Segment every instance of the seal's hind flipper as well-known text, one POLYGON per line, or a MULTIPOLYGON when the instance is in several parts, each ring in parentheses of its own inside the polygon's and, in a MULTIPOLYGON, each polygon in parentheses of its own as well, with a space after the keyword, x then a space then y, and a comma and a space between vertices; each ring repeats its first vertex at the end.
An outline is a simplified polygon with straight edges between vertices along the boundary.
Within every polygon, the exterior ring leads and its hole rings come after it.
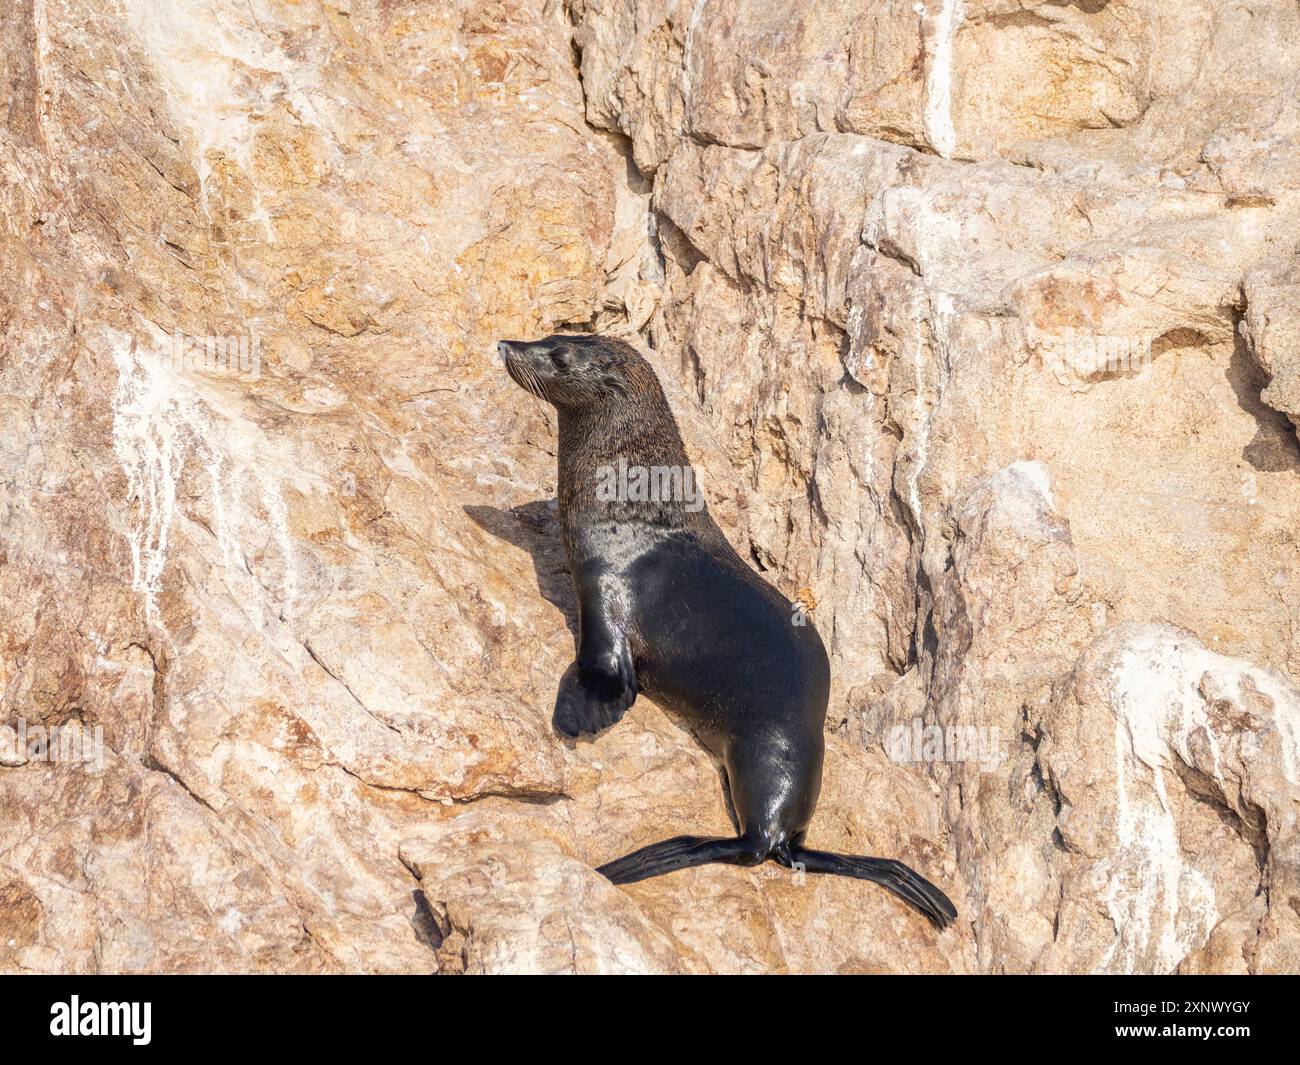
POLYGON ((938 929, 943 930, 957 918, 957 912, 953 904, 941 890, 904 864, 895 860, 862 856, 852 856, 813 850, 801 847, 790 847, 788 864, 801 865, 808 872, 841 875, 871 881, 889 890, 921 913, 938 929))
POLYGON ((753 846, 741 838, 733 838, 678 836, 645 847, 600 867, 596 871, 615 884, 630 883, 678 870, 715 862, 734 864, 753 864, 753 846))
POLYGON ((553 718, 554 727, 562 734, 571 737, 596 733, 616 724, 635 701, 637 694, 635 675, 630 658, 625 668, 618 662, 607 673, 580 668, 577 660, 569 665, 559 684, 553 718))

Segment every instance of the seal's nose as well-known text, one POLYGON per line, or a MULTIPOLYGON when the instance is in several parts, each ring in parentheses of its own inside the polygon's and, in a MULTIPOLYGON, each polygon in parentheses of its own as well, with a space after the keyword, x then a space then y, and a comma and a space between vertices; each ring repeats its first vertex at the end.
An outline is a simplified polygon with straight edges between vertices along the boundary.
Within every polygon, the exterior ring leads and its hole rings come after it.
POLYGON ((498 342, 497 347, 499 355, 503 361, 507 359, 511 353, 510 342, 502 340, 498 342))

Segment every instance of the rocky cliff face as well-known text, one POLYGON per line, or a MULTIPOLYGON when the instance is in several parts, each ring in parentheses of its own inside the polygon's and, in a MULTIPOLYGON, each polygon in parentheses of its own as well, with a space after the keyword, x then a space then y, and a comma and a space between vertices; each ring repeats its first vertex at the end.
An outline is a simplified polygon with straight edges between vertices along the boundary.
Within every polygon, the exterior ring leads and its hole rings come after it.
POLYGON ((508 0, 430 4, 407 0, 17 0, 0 13, 0 78, 8 89, 0 156, 0 969, 18 971, 1300 971, 1300 566, 1300 355, 1300 11, 1288 0, 1163 5, 1153 0, 866 0, 798 9, 768 0, 508 0), (499 371, 493 340, 590 327, 643 341, 671 394, 714 511, 744 556, 812 610, 835 666, 826 779, 813 845, 903 858, 946 887, 963 919, 942 937, 883 892, 853 881, 715 866, 615 889, 590 867, 667 834, 729 832, 716 771, 692 739, 648 700, 597 741, 565 745, 548 728, 555 683, 572 654, 573 605, 554 512, 554 420, 499 371))

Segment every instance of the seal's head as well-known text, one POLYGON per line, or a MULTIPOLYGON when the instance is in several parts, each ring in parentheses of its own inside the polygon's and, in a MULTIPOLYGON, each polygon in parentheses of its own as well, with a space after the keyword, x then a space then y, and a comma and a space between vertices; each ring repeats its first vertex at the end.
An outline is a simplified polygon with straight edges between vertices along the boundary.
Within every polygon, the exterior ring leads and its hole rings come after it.
POLYGON ((634 348, 624 342, 591 334, 555 334, 538 341, 499 341, 498 348, 510 377, 524 389, 563 410, 590 409, 618 401, 644 388, 647 377, 654 382, 653 372, 634 348))

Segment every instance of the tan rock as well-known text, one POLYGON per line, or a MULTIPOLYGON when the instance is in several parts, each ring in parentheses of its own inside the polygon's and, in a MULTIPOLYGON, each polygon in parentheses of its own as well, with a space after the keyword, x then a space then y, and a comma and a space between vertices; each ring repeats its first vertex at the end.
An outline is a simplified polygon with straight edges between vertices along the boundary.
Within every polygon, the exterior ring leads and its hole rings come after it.
MULTIPOLYGON (((603 125, 622 129, 653 179, 667 284, 648 335, 696 394, 759 503, 749 508, 749 550, 791 594, 807 587, 831 642, 835 682, 830 726, 921 766, 942 789, 942 817, 978 914, 977 965, 986 970, 1252 970, 1275 968, 1295 941, 1279 894, 1253 894, 1267 876, 1246 864, 1259 837, 1253 828, 1178 822, 1146 859, 1100 839, 1084 859, 1060 854, 1070 818, 1043 752, 1085 759, 1099 725, 1060 741, 1062 694, 1089 665, 1092 641, 1168 623, 1194 634, 1206 651, 1294 684, 1300 670, 1294 533, 1300 453, 1291 423, 1288 305, 1300 220, 1289 136, 1300 17, 1287 3, 1256 2, 1229 12, 1209 4, 870 3, 784 19, 775 4, 695 4, 679 73, 657 77, 644 27, 682 24, 681 12, 629 3, 584 9, 583 76, 603 125), (1104 893, 1161 892, 1161 870, 1192 868, 1213 852, 1227 871, 1211 881, 1217 917, 1186 892, 1145 932, 1134 905, 1114 903, 1115 923, 1095 921, 1104 893), (624 105, 614 88, 632 78, 640 91, 624 105), (632 20, 638 36, 609 32, 632 20)), ((1115 789, 1114 752, 1097 766, 1115 789)), ((1276 757, 1266 775, 1284 795, 1276 757)))
POLYGON ((1243 284, 1246 312, 1241 331, 1250 344, 1251 353, 1270 379, 1260 398, 1272 408, 1286 413, 1294 425, 1300 425, 1300 337, 1300 315, 1297 311, 1297 299, 1300 295, 1300 258, 1289 262, 1271 263, 1247 275, 1243 284))
POLYGON ((1183 4, 872 0, 800 9, 761 0, 505 0, 495 3, 52 0, 0 12, 0 73, 12 92, 0 137, 0 945, 4 971, 644 971, 648 972, 1289 971, 1300 969, 1295 813, 1300 614, 1294 312, 1300 180, 1294 151, 1300 14, 1289 0, 1183 4), (595 743, 562 744, 548 727, 556 681, 572 655, 573 604, 553 509, 555 420, 501 374, 493 341, 580 326, 643 340, 674 404, 713 510, 743 556, 809 608, 833 655, 832 733, 814 845, 906 859, 950 892, 963 919, 941 937, 884 891, 853 881, 713 866, 615 890, 592 867, 664 835, 731 831, 716 771, 696 743, 648 700, 595 743), (17 745, 18 727, 68 746, 17 745))

